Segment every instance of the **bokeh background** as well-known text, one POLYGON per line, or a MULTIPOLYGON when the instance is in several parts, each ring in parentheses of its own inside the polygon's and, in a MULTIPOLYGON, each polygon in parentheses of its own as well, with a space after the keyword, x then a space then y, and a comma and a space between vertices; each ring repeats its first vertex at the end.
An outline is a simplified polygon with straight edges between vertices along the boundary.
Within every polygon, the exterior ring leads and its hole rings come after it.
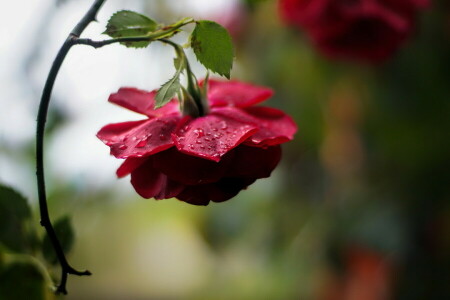
MULTIPOLYGON (((108 95, 124 85, 150 90, 157 88, 173 74, 172 48, 158 44, 139 50, 114 45, 96 50, 85 46, 74 47, 66 59, 55 86, 46 135, 46 174, 51 216, 71 215, 76 233, 75 247, 69 257, 74 267, 92 270, 93 277, 69 277, 67 299, 286 299, 327 300, 448 299, 450 295, 450 8, 449 2, 436 0, 419 18, 416 34, 388 62, 375 66, 327 59, 315 50, 301 32, 283 25, 277 12, 277 2, 273 0, 144 0, 122 1, 106 1, 98 16, 98 22, 89 26, 83 36, 95 39, 106 39, 101 34, 109 17, 117 10, 128 9, 143 13, 163 23, 170 23, 184 16, 217 20, 232 32, 236 50, 236 58, 232 78, 272 87, 276 94, 267 104, 282 109, 292 115, 299 127, 295 140, 283 146, 283 161, 270 178, 260 180, 231 200, 205 207, 192 206, 174 199, 159 201, 140 199, 126 179, 117 180, 114 172, 121 162, 109 155, 109 149, 94 136, 104 124, 140 118, 138 115, 107 103, 108 95)), ((3 2, 0 17, 0 181, 14 187, 27 196, 36 213, 35 226, 40 233, 34 172, 34 138, 36 114, 41 91, 53 58, 66 36, 91 4, 90 0, 27 0, 3 2)), ((206 72, 189 52, 197 76, 202 78, 206 72)), ((181 34, 176 41, 187 42, 188 34, 181 34)))

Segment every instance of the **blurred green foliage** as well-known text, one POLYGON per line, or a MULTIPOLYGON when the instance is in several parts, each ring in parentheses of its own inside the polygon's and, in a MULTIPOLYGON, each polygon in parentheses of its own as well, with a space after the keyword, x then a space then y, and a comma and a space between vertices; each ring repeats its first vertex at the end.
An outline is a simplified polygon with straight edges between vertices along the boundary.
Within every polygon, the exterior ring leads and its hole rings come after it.
MULTIPOLYGON (((62 249, 65 253, 69 253, 74 243, 75 236, 74 231, 72 227, 70 218, 69 216, 65 216, 56 220, 53 225, 56 234, 61 244, 62 249)), ((51 264, 57 264, 58 260, 48 235, 45 235, 43 240, 42 247, 42 252, 45 259, 51 264)))
MULTIPOLYGON (((49 238, 45 234, 42 243, 37 232, 37 221, 33 220, 32 215, 32 211, 26 199, 13 188, 0 184, 0 296, 0 300, 21 300, 25 299, 36 300, 44 300, 53 299, 51 286, 53 285, 53 281, 49 276, 49 270, 40 259, 45 258, 49 264, 57 264, 57 259, 49 238)), ((65 216, 57 220, 54 224, 54 228, 65 254, 69 252, 74 242, 74 234, 69 217, 65 216)))
POLYGON ((39 246, 38 236, 32 225, 32 217, 31 210, 25 198, 12 188, 0 184, 0 289, 0 300, 21 300, 25 299, 36 300, 41 300, 50 299, 49 288, 50 283, 45 278, 47 274, 45 269, 35 257, 37 253, 36 251, 39 246))
POLYGON ((27 239, 26 225, 25 223, 27 219, 31 217, 31 211, 25 198, 15 191, 12 188, 0 185, 0 228, 3 228, 0 232, 0 244, 13 251, 22 252, 26 252, 29 247, 27 239))
POLYGON ((47 289, 44 278, 41 273, 33 264, 15 262, 17 263, 12 263, 4 267, 0 272, 0 299, 5 300, 22 300, 26 299, 35 300, 46 300, 47 289))

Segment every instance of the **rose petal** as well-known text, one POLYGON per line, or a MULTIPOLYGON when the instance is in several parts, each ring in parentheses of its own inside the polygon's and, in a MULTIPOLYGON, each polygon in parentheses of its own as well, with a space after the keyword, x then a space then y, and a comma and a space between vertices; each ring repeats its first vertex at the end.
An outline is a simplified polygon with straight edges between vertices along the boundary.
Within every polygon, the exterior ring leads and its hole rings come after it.
MULTIPOLYGON (((339 8, 340 13, 342 18, 351 21, 355 21, 367 19, 377 19, 381 22, 389 26, 393 30, 401 32, 405 31, 411 28, 410 23, 404 12, 397 11, 391 7, 379 3, 375 1, 362 1, 358 3, 353 5, 341 5, 339 8)), ((369 32, 364 32, 367 34, 369 32)))
POLYGON ((375 17, 367 17, 356 19, 350 23, 346 22, 347 26, 342 28, 340 32, 335 32, 323 30, 321 33, 311 37, 316 45, 323 53, 332 58, 339 57, 370 62, 373 63, 379 63, 389 58, 408 35, 405 33, 400 33, 394 30, 385 20, 375 17), (366 32, 371 32, 370 36, 366 32))
POLYGON ((264 107, 250 107, 239 110, 227 108, 214 109, 214 114, 236 119, 242 122, 258 126, 259 130, 250 137, 245 143, 261 147, 265 147, 284 143, 292 140, 294 135, 297 130, 297 126, 290 116, 289 116, 282 111, 274 108, 264 107))
POLYGON ((261 146, 268 146, 275 145, 287 142, 293 139, 294 135, 297 131, 297 127, 293 119, 282 111, 274 108, 264 107, 251 107, 244 110, 257 120, 257 124, 259 124, 260 130, 249 139, 253 144, 261 146))
POLYGON ((126 159, 118 169, 117 168, 116 174, 118 178, 121 178, 126 176, 131 173, 148 159, 146 158, 136 158, 132 157, 127 159, 126 159))
POLYGON ((288 0, 279 0, 279 10, 283 20, 284 21, 291 24, 295 24, 299 26, 304 25, 313 24, 323 18, 324 12, 330 11, 327 8, 333 0, 318 0, 310 1, 288 0))
POLYGON ((178 115, 168 115, 166 116, 150 119, 144 122, 140 125, 121 135, 121 141, 111 145, 111 154, 118 158, 139 157, 147 156, 164 150, 170 148, 174 143, 171 137, 171 134, 174 130, 180 118, 178 115))
POLYGON ((236 81, 223 81, 209 80, 208 93, 208 99, 212 107, 226 106, 247 107, 261 102, 269 98, 273 95, 273 91, 270 89, 265 87, 253 85, 236 81))
POLYGON ((227 177, 236 177, 259 178, 268 178, 281 159, 281 147, 278 145, 269 147, 265 149, 263 148, 241 145, 234 150, 234 157, 229 169, 226 174, 227 177))
POLYGON ((342 1, 326 0, 305 1, 301 0, 279 0, 279 7, 281 16, 286 22, 297 26, 305 32, 320 51, 332 58, 343 58, 371 63, 379 63, 389 58, 404 42, 410 36, 414 29, 418 10, 425 8, 429 0, 391 0, 387 1, 373 0, 342 1))
POLYGON ((208 184, 203 185, 187 186, 176 198, 183 201, 191 204, 200 205, 207 205, 210 200, 216 202, 222 202, 227 200, 235 196, 243 189, 244 189, 254 182, 257 179, 251 178, 222 178, 219 182, 208 184))
POLYGON ((139 121, 135 121, 125 122, 119 123, 109 124, 100 129, 101 130, 97 133, 97 137, 108 146, 121 141, 123 138, 122 136, 126 134, 127 132, 140 125, 148 120, 141 120, 139 121))
MULTIPOLYGON (((212 112, 211 114, 194 119, 187 117, 180 122, 173 136, 175 144, 179 151, 195 156, 204 158, 215 161, 219 161, 223 155, 241 143, 258 130, 255 125, 249 124, 221 115, 216 115, 212 112)), ((238 110, 233 108, 230 109, 238 110)))
POLYGON ((165 175, 157 170, 153 168, 153 163, 152 159, 148 159, 148 160, 135 170, 131 174, 131 183, 135 189, 138 194, 144 198, 166 199, 171 198, 176 196, 183 190, 184 186, 176 182, 171 180, 165 175))
POLYGON ((412 1, 415 6, 420 9, 426 8, 430 6, 430 0, 414 0, 412 1))
POLYGON ((119 89, 117 93, 110 94, 108 101, 138 113, 153 117, 166 115, 172 113, 179 112, 177 101, 173 100, 162 107, 154 110, 156 91, 149 92, 133 88, 124 87, 119 89))
POLYGON ((213 161, 206 159, 192 156, 180 152, 174 147, 158 153, 153 156, 154 168, 155 168, 166 175, 171 179, 186 185, 192 185, 209 183, 217 181, 224 176, 225 172, 227 171, 234 156, 233 152, 228 153, 218 162, 213 161))

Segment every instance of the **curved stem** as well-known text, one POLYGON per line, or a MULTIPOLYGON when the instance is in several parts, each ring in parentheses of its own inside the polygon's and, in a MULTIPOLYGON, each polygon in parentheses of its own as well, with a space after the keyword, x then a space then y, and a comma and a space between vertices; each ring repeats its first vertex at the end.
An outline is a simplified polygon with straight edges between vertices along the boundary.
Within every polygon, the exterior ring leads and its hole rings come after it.
POLYGON ((174 48, 177 53, 177 56, 181 57, 185 63, 186 74, 187 80, 187 90, 194 100, 199 112, 199 115, 202 116, 208 113, 208 107, 205 106, 201 98, 201 95, 196 78, 190 66, 189 62, 183 49, 181 46, 167 39, 158 39, 162 42, 170 45, 174 48))
POLYGON ((90 39, 85 39, 77 38, 73 40, 73 44, 85 45, 97 48, 116 43, 150 42, 157 41, 171 45, 176 51, 177 55, 182 61, 184 65, 184 69, 186 70, 187 84, 187 91, 192 97, 197 108, 198 114, 201 116, 207 114, 209 109, 206 101, 202 97, 196 78, 191 68, 185 53, 182 47, 166 38, 173 35, 180 27, 194 22, 194 20, 190 18, 186 18, 172 25, 163 28, 153 33, 144 36, 132 37, 126 37, 97 41, 90 39))
POLYGON ((36 171, 40 213, 41 219, 40 223, 45 228, 56 254, 61 267, 61 281, 57 288, 56 292, 59 293, 67 294, 66 287, 67 278, 68 274, 80 275, 90 275, 90 271, 78 271, 71 267, 68 263, 52 224, 49 215, 45 188, 44 167, 44 139, 45 127, 52 90, 59 70, 63 62, 71 47, 75 45, 75 41, 81 34, 89 24, 90 22, 94 21, 99 10, 106 0, 96 0, 88 11, 74 28, 69 35, 62 46, 53 62, 46 81, 44 87, 40 102, 37 119, 36 144, 36 171))

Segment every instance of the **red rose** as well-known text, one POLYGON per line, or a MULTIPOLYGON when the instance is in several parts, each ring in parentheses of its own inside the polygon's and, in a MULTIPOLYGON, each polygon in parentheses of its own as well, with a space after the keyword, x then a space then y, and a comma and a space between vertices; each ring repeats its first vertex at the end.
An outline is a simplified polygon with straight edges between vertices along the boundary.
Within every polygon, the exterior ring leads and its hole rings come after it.
POLYGON ((394 51, 398 49, 413 32, 418 11, 428 5, 428 0, 280 0, 279 7, 282 18, 288 23, 302 28, 317 47, 325 54, 331 57, 339 57, 375 63, 383 61, 392 55, 394 51))
POLYGON ((122 88, 116 93, 110 95, 109 101, 147 116, 145 120, 111 124, 102 128, 97 135, 103 142, 111 148, 111 154, 118 158, 126 159, 117 171, 118 178, 131 174, 131 182, 138 194, 145 198, 165 199, 175 197, 190 204, 207 205, 210 200, 217 202, 228 200, 259 178, 268 177, 279 162, 281 155, 280 144, 291 140, 296 130, 296 126, 292 119, 280 110, 268 107, 254 106, 272 96, 272 90, 265 88, 235 81, 224 82, 211 80, 209 83, 208 96, 210 111, 207 115, 196 118, 181 115, 176 99, 161 108, 154 109, 154 98, 156 91, 148 92, 132 88, 122 88))

